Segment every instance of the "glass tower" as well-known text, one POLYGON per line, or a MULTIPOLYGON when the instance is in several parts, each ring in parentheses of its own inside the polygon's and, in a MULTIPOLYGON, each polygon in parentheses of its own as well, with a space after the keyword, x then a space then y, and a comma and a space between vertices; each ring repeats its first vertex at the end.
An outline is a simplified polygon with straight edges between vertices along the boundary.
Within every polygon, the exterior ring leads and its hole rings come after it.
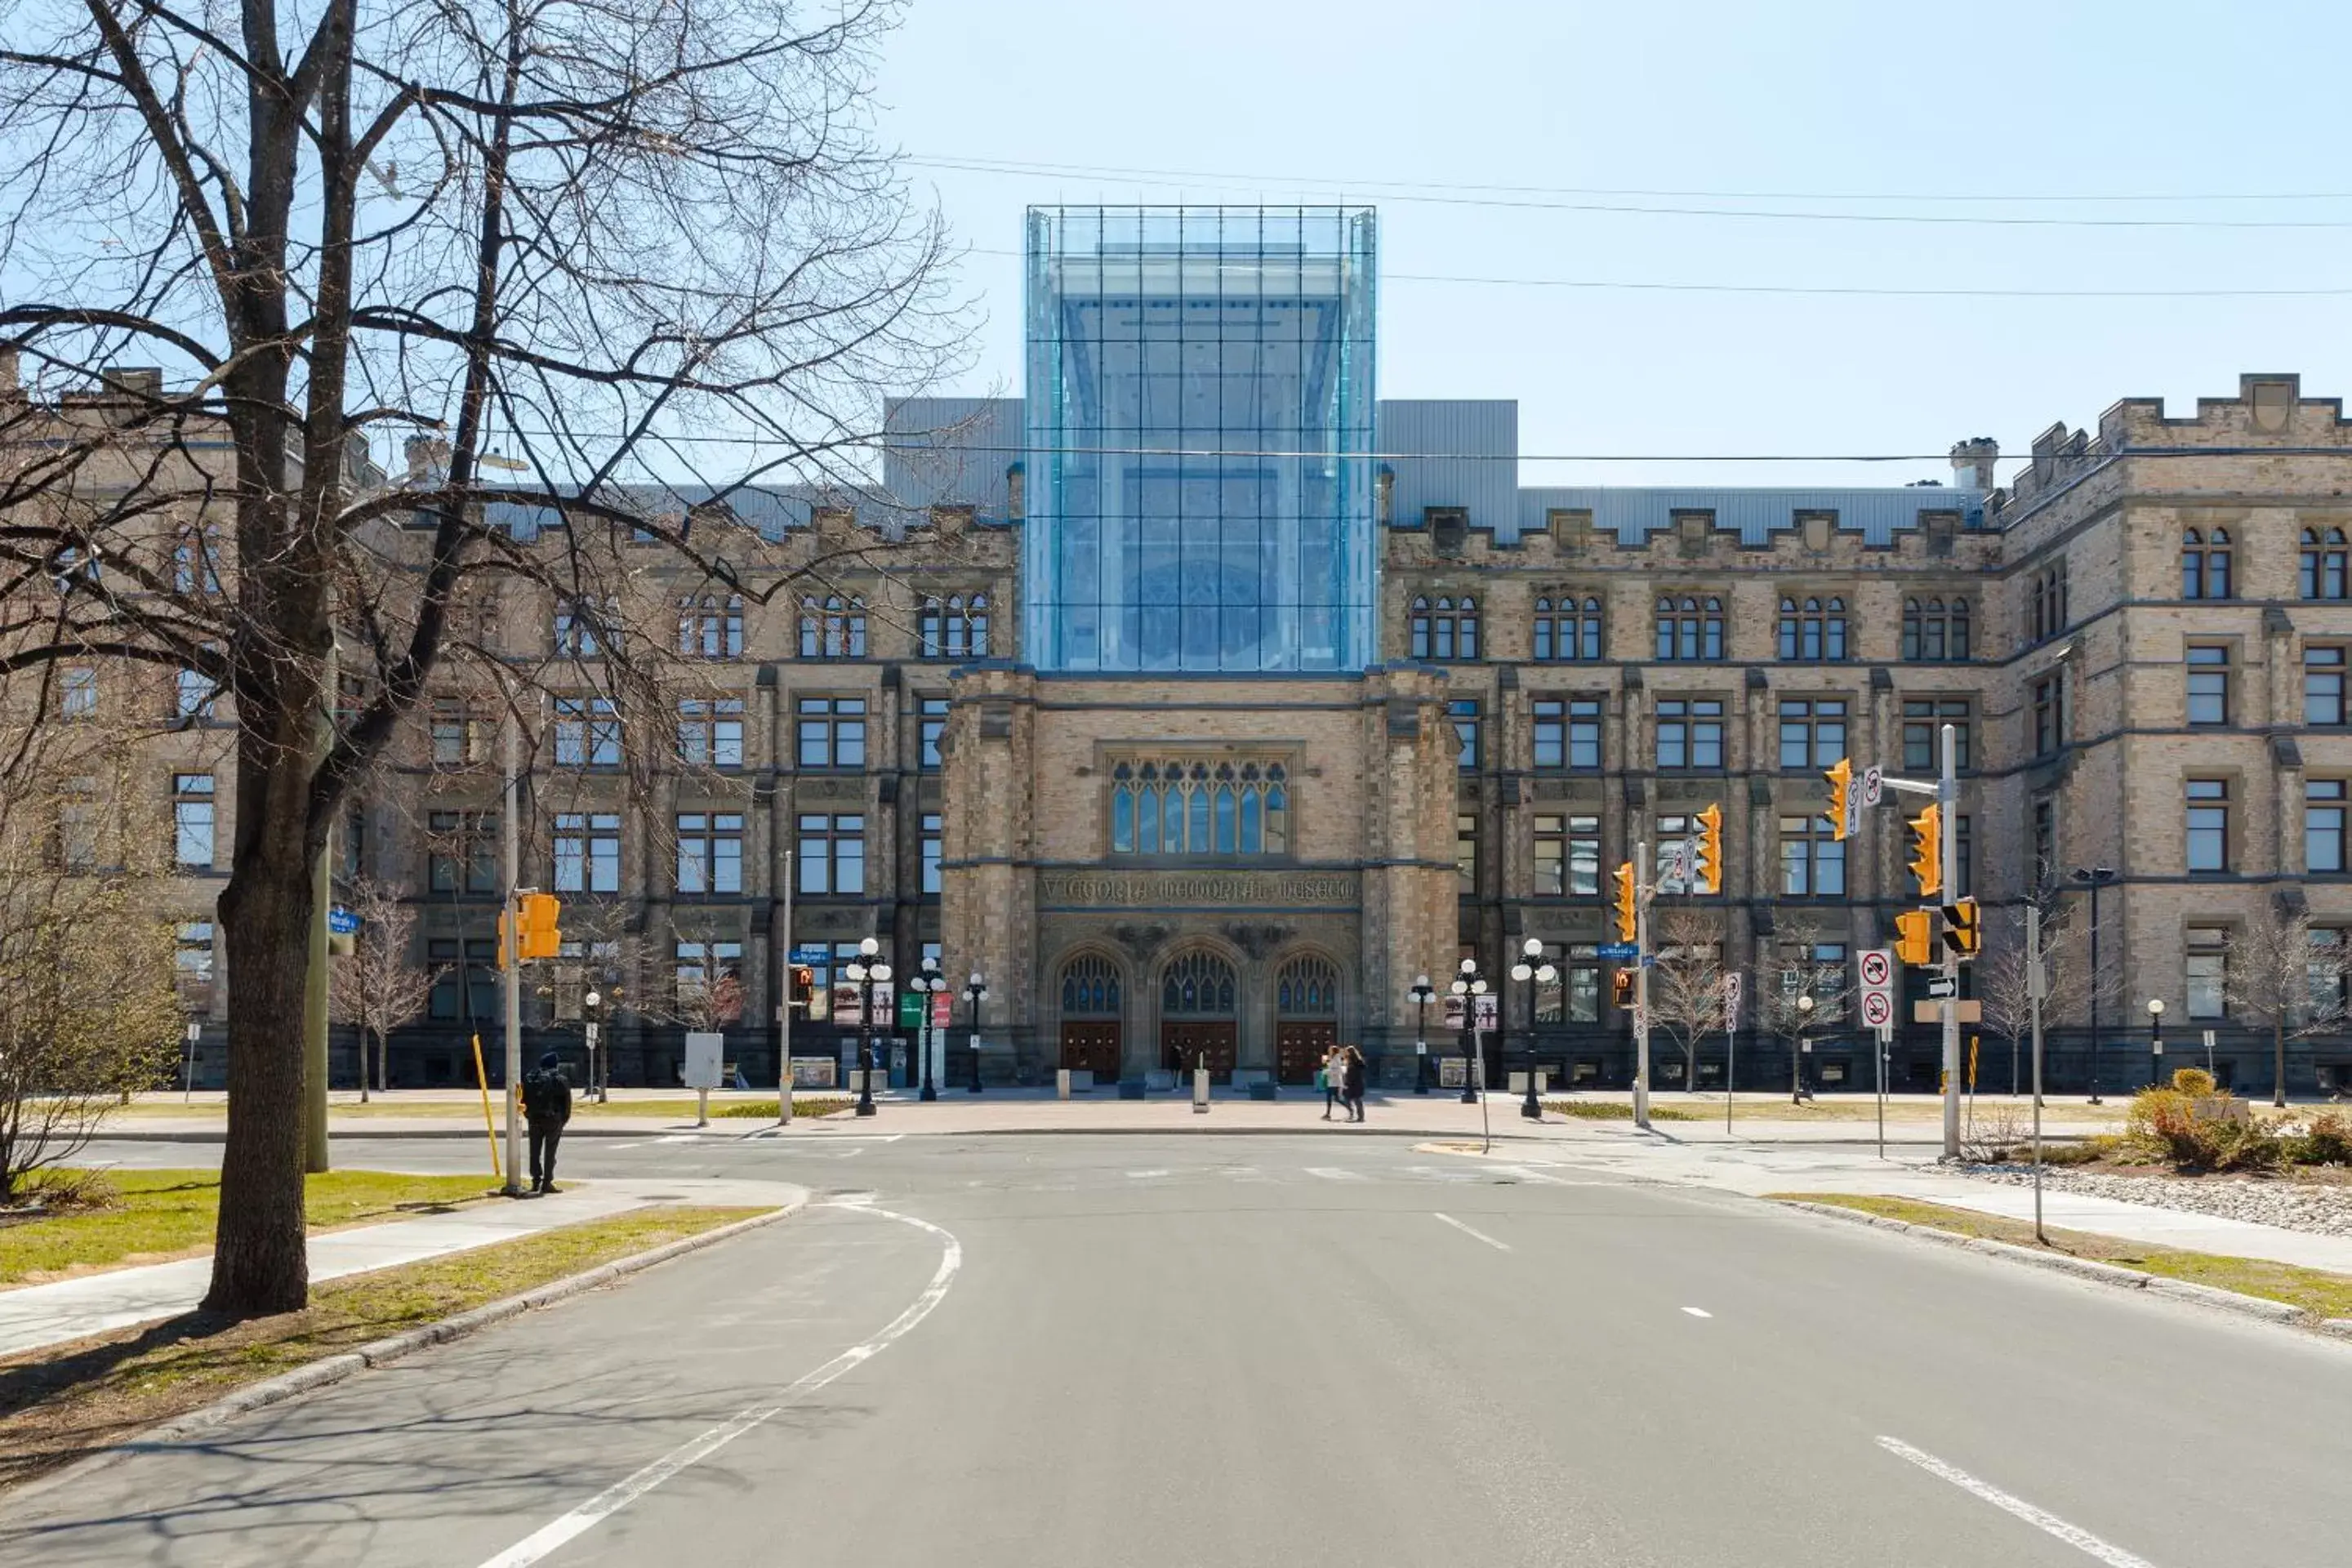
POLYGON ((1369 208, 1199 209, 1031 208, 1027 222, 1024 576, 1027 655, 1041 670, 1348 671, 1375 658, 1374 377, 1375 215, 1369 208))

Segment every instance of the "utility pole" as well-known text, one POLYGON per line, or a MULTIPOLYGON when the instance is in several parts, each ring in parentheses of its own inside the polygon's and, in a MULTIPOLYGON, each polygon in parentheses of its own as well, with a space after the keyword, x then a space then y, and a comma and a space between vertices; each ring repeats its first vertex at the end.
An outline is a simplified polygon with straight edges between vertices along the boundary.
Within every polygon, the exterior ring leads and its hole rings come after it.
POLYGON ((1636 884, 1635 905, 1635 935, 1634 1040, 1636 1058, 1633 1099, 1633 1121, 1638 1129, 1650 1130, 1650 1080, 1648 980, 1650 884, 1647 879, 1652 867, 1647 841, 1637 843, 1633 863, 1636 884))
POLYGON ((522 1074, 520 1016, 521 967, 518 891, 520 874, 520 854, 518 813, 519 719, 510 697, 505 723, 501 822, 503 864, 502 925, 504 930, 502 982, 505 1049, 505 1121, 506 1169, 503 1191, 509 1196, 522 1195, 520 1085, 522 1074))
POLYGON ((795 961, 792 929, 792 905, 794 883, 793 849, 785 849, 782 899, 782 927, 786 955, 783 969, 782 1000, 779 1011, 779 1126, 790 1125, 793 1112, 793 1089, 791 1062, 792 984, 795 961))
MULTIPOLYGON (((1943 943, 1941 973, 1948 984, 1940 1006, 1942 1059, 1945 1090, 1942 1116, 1943 1156, 1957 1160, 1960 1152, 1960 1058, 1958 994, 1961 952, 1952 941, 1943 943)), ((1941 898, 1946 904, 1957 904, 1964 894, 1958 879, 1958 794, 1956 766, 1956 726, 1947 723, 1940 727, 1940 768, 1937 796, 1939 820, 1941 898)))
MULTIPOLYGON (((333 830, 331 821, 314 871, 313 910, 307 943, 307 963, 303 1009, 305 1172, 324 1173, 331 1168, 329 1135, 329 1068, 330 963, 328 917, 332 897, 333 830)), ((325 658, 318 726, 320 761, 330 754, 336 736, 336 710, 339 693, 339 665, 335 645, 331 641, 325 658)))
POLYGON ((2046 1244, 2042 1213, 2042 1128, 2043 1050, 2042 1006, 2047 989, 2041 946, 2041 911, 2038 904, 2029 901, 2026 908, 2026 935, 2027 981, 2032 1037, 2032 1061, 2033 1093, 2032 1134, 2035 1240, 2046 1244))

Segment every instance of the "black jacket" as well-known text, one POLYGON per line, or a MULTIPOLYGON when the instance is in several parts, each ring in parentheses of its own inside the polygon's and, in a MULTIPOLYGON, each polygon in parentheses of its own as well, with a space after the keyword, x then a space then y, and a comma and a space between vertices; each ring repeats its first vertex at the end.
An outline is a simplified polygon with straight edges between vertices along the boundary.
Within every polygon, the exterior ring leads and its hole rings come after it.
POLYGON ((1348 1098, 1360 1098, 1365 1091, 1366 1064, 1362 1058, 1350 1057, 1347 1061, 1343 1070, 1343 1095, 1348 1098))
POLYGON ((530 1121, 561 1127, 567 1123, 572 1110, 572 1094, 561 1068, 534 1070, 524 1079, 522 1097, 524 1112, 530 1121))

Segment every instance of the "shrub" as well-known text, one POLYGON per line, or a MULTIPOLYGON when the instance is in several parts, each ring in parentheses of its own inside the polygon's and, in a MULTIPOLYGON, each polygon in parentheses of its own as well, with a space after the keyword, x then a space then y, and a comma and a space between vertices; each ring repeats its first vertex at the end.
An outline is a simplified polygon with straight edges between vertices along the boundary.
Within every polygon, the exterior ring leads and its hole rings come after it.
MULTIPOLYGON (((2290 1148, 2279 1124, 2241 1115, 2200 1115, 2200 1096, 2182 1087, 2144 1089, 2134 1097, 2124 1137, 2125 1147, 2137 1155, 2193 1171, 2252 1172, 2274 1169, 2286 1159, 2290 1148)), ((2194 1068, 2176 1073, 2176 1085, 2210 1084, 2210 1078, 2194 1068)))
POLYGON ((2297 1164, 2352 1164, 2352 1119, 2338 1111, 2330 1110, 2320 1113, 2299 1131, 2284 1139, 2286 1158, 2297 1164))
POLYGON ((2175 1070, 2172 1076, 2172 1090, 2193 1099, 2211 1098, 2219 1091, 2216 1080, 2209 1072, 2194 1068, 2182 1068, 2175 1070))

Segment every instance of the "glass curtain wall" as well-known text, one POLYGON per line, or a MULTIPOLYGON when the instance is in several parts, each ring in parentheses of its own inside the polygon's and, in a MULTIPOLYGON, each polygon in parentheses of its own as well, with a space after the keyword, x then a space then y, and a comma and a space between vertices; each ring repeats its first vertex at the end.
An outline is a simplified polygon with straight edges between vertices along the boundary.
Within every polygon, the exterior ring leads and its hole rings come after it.
POLYGON ((1370 209, 1032 208, 1027 220, 1025 550, 1027 653, 1041 668, 1067 670, 1328 671, 1361 669, 1375 657, 1376 555, 1373 530, 1375 216, 1370 209))

